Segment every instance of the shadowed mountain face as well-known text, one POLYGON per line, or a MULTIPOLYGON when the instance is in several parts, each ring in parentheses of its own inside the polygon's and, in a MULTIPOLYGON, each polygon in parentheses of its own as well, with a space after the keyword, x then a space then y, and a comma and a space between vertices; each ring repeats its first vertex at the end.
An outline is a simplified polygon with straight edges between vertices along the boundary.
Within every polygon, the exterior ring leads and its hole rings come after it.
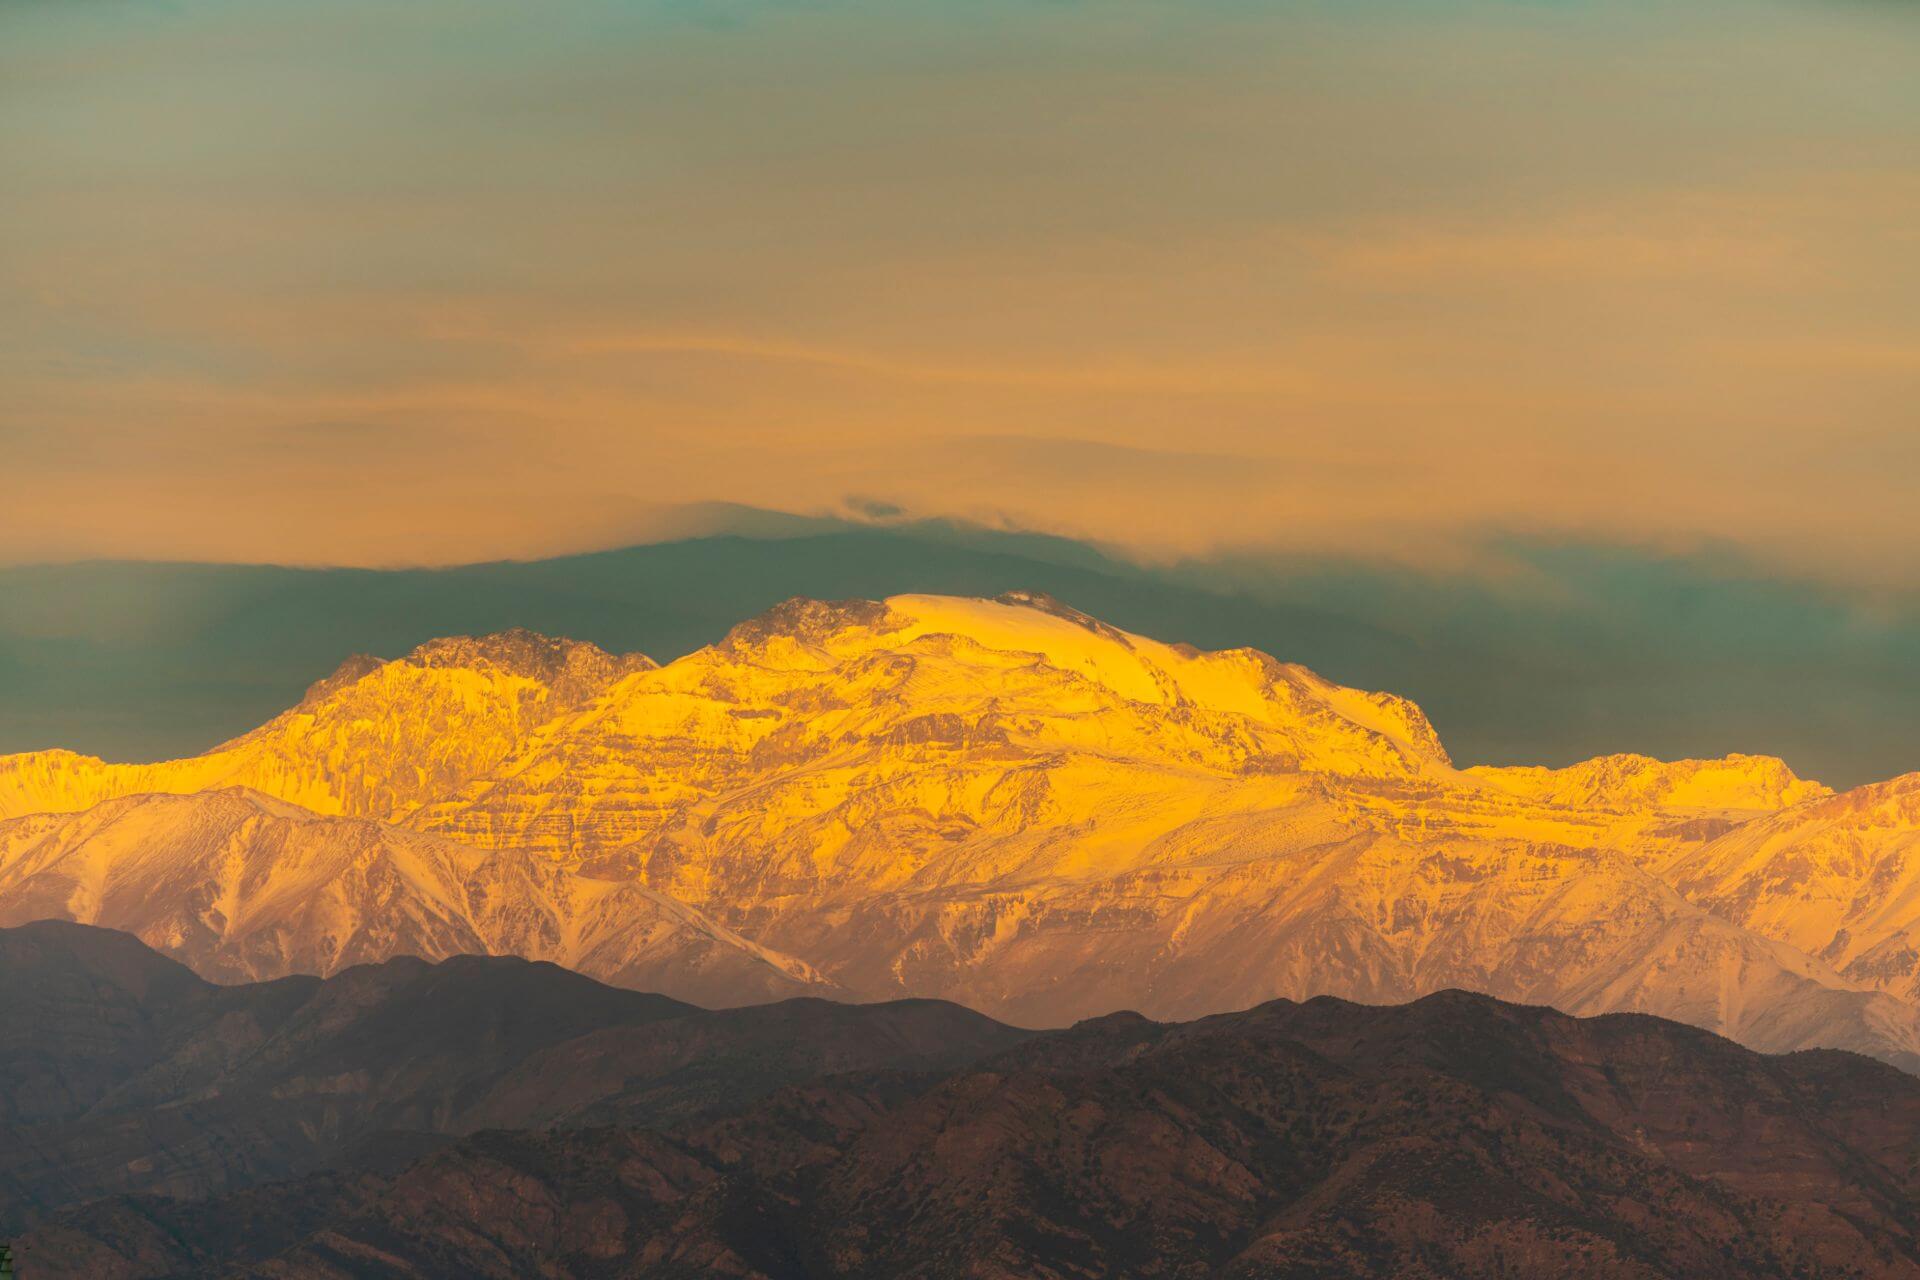
POLYGON ((121 933, 46 921, 0 932, 0 1142, 9 1154, 0 1171, 0 1228, 57 1206, 121 1191, 199 1196, 419 1142, 419 1135, 455 1135, 490 1125, 548 1124, 606 1115, 642 1122, 696 1115, 826 1070, 952 1064, 1016 1042, 1025 1035, 948 1004, 845 1007, 813 1000, 715 1014, 662 997, 608 987, 554 966, 506 958, 458 957, 436 965, 410 958, 351 968, 329 979, 300 978, 232 987, 212 986, 121 933))
MULTIPOLYGON (((601 1112, 622 1126, 471 1134, 411 1160, 392 1157, 202 1200, 116 1197, 42 1219, 19 1245, 30 1275, 118 1280, 224 1275, 300 1280, 440 1276, 592 1278, 729 1276, 770 1280, 877 1280, 881 1277, 1413 1277, 1425 1280, 1819 1277, 1920 1277, 1920 1081, 1850 1054, 1757 1055, 1703 1032, 1636 1015, 1584 1020, 1456 992, 1384 1009, 1318 998, 1172 1025, 1120 1014, 1034 1037, 954 1037, 952 1015, 921 1007, 886 1012, 882 1037, 896 1050, 942 1045, 950 1056, 907 1055, 916 1072, 858 1070, 734 1094, 724 1105, 657 1108, 631 1085, 601 1112)), ((561 1114, 540 1087, 570 1095, 629 1041, 650 1072, 675 1055, 710 1055, 716 1041, 641 1049, 651 1034, 698 1026, 684 1014, 546 1050, 493 1092, 491 1120, 549 1122, 561 1114)), ((796 1003, 718 1016, 759 1020, 734 1043, 742 1062, 781 1047, 807 1073, 883 1065, 842 1048, 864 1012, 796 1003)))
MULTIPOLYGON (((215 989, 178 963, 160 956, 127 934, 51 923, 0 932, 0 1124, 29 1125, 81 1115, 161 1055, 207 1006, 215 989)), ((294 982, 275 991, 295 993, 307 984, 294 982)))

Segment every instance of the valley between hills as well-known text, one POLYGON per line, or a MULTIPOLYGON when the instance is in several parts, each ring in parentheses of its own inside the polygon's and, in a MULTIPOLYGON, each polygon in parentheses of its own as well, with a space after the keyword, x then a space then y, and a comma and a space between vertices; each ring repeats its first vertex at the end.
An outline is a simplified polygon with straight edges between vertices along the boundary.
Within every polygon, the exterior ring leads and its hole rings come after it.
POLYGON ((1838 1047, 1920 1071, 1920 774, 1837 794, 1768 756, 1670 762, 1616 755, 1565 768, 1457 768, 1419 707, 1395 695, 1354 690, 1252 649, 1206 652, 1122 632, 1041 595, 988 600, 926 596, 831 603, 795 599, 669 665, 525 632, 435 640, 395 660, 352 656, 280 716, 197 757, 119 765, 57 749, 0 757, 0 926, 54 918, 124 930, 218 983, 320 975, 403 956, 508 955, 555 962, 607 983, 720 1008, 808 994, 851 1002, 936 997, 1021 1027, 1054 1027, 1123 1010, 1175 1021, 1315 996, 1391 1005, 1454 987, 1576 1014, 1651 1012, 1772 1052, 1838 1047))

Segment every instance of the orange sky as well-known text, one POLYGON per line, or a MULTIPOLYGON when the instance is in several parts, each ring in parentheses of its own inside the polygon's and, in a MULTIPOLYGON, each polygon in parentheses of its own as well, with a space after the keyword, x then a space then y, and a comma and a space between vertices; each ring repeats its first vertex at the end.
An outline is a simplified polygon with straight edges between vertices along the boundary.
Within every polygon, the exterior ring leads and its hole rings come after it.
POLYGON ((610 545, 662 532, 667 508, 711 499, 808 512, 869 502, 1097 538, 1151 557, 1235 547, 1315 548, 1443 558, 1491 528, 1665 543, 1728 542, 1796 569, 1908 581, 1920 573, 1920 63, 1920 12, 1870 0, 1720 3, 1038 4, 362 3, 184 0, 174 5, 16 3, 0 10, 0 561, 118 555, 342 563, 444 562, 610 545))

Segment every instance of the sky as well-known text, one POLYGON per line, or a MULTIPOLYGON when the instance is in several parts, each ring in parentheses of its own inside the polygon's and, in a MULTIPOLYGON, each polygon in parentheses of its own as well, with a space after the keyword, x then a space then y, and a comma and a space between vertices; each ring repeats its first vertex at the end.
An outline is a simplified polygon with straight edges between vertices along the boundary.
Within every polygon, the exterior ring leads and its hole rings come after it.
POLYGON ((699 0, 332 0, 0 0, 0 563, 109 557, 396 566, 555 555, 686 533, 690 503, 908 520, 942 517, 1067 536, 1154 566, 1249 555, 1335 555, 1448 567, 1512 538, 1730 555, 1796 580, 1907 591, 1920 575, 1920 5, 1908 0, 1366 0, 703 2, 699 0))

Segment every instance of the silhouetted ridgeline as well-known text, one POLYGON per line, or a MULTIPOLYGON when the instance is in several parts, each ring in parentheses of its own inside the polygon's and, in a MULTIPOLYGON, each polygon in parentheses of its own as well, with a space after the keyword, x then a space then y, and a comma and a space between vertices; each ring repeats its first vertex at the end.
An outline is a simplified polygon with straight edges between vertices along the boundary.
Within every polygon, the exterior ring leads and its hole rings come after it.
POLYGON ((1170 1025, 1122 1014, 1035 1036, 933 1001, 849 1008, 810 999, 714 1014, 518 961, 391 962, 318 979, 215 989, 120 934, 54 923, 0 931, 0 1060, 9 1162, 1 1189, 28 1277, 120 1280, 253 1274, 286 1280, 438 1276, 867 1278, 1050 1275, 1287 1277, 1920 1277, 1920 1080, 1845 1052, 1760 1056, 1702 1031, 1632 1014, 1583 1020, 1452 991, 1394 1008, 1316 999, 1170 1025))

